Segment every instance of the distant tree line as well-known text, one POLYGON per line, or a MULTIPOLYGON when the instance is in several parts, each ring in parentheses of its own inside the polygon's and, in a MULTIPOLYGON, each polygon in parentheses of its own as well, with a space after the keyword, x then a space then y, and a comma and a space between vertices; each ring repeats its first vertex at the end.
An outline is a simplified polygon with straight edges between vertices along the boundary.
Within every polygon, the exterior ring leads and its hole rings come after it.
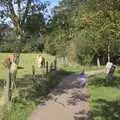
MULTIPOLYGON (((44 12, 41 12, 41 9, 37 9, 42 7, 42 11, 46 10, 47 5, 40 6, 41 4, 33 6, 31 5, 29 9, 29 13, 26 17, 24 22, 21 26, 22 31, 22 47, 21 52, 35 52, 44 51, 53 55, 57 55, 68 58, 70 62, 77 62, 81 64, 97 64, 99 63, 104 64, 108 61, 112 60, 115 64, 120 64, 120 13, 119 15, 120 9, 120 0, 73 0, 62 0, 58 6, 54 8, 54 16, 45 24, 44 12)), ((19 47, 20 44, 16 36, 16 32, 11 31, 5 36, 0 39, 0 52, 14 52, 15 47, 19 47)), ((24 15, 22 17, 24 20, 24 15)))

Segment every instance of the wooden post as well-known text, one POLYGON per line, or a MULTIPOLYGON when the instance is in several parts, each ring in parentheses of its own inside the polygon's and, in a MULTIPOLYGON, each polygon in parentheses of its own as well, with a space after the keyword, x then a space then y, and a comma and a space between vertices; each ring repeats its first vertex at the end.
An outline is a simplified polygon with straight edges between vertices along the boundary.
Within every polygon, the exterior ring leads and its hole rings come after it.
POLYGON ((46 63, 46 75, 47 75, 49 71, 48 64, 48 60, 46 63))
POLYGON ((53 70, 53 63, 51 63, 50 68, 50 72, 54 71, 53 70))
POLYGON ((36 66, 32 65, 32 72, 33 78, 33 82, 35 82, 35 67, 36 66))
POLYGON ((56 72, 57 68, 57 60, 54 60, 54 69, 56 72))
POLYGON ((112 65, 107 76, 107 80, 108 82, 112 80, 113 79, 113 75, 116 68, 116 66, 114 65, 112 65))
POLYGON ((35 73, 35 67, 36 66, 32 65, 32 74, 34 77, 35 73))
POLYGON ((43 64, 43 68, 45 68, 46 64, 46 59, 43 64))

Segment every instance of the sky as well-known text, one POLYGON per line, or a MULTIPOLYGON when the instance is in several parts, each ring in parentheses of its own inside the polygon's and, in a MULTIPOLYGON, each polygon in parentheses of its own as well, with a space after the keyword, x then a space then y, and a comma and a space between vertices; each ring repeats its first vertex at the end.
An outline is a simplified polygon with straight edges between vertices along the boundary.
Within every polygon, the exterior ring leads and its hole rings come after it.
POLYGON ((46 19, 47 17, 46 22, 49 20, 47 16, 51 16, 52 17, 53 16, 52 12, 54 7, 59 5, 59 2, 63 0, 41 0, 39 1, 44 2, 48 1, 50 4, 47 9, 48 9, 48 13, 45 15, 44 16, 46 19))
MULTIPOLYGON (((37 0, 35 1, 47 2, 47 1, 51 4, 50 5, 48 8, 48 14, 51 15, 52 15, 52 10, 54 7, 59 5, 59 3, 61 0, 37 0)), ((11 20, 8 18, 8 20, 7 18, 5 22, 8 24, 11 24, 11 20)), ((18 8, 14 6, 16 10, 18 8)))
POLYGON ((57 5, 58 5, 61 0, 40 0, 44 2, 47 1, 51 3, 51 5, 49 6, 53 7, 57 5))

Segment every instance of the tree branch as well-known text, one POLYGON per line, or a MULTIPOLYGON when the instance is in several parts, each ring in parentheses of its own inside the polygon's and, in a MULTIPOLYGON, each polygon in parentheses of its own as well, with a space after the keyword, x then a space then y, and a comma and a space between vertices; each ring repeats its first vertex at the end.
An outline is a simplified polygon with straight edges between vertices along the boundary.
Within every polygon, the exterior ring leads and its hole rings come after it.
POLYGON ((12 0, 8 0, 8 4, 11 14, 11 15, 16 16, 16 15, 12 2, 12 0))
POLYGON ((23 14, 23 18, 21 24, 24 24, 25 20, 26 17, 29 11, 29 8, 31 4, 32 0, 28 0, 27 3, 27 4, 24 15, 23 14))

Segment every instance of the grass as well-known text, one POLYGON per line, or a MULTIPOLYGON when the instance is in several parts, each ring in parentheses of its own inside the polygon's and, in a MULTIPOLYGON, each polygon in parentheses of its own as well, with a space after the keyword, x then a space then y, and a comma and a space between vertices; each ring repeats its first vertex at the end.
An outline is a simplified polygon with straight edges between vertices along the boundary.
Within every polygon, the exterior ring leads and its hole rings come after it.
POLYGON ((120 120, 120 71, 118 70, 115 74, 115 75, 112 81, 108 82, 106 82, 105 75, 103 74, 98 75, 91 77, 88 83, 88 87, 90 92, 91 97, 91 101, 90 103, 93 115, 93 120, 120 120))
POLYGON ((33 110, 35 106, 36 105, 32 102, 27 102, 23 100, 19 100, 21 101, 16 101, 16 102, 9 105, 10 106, 5 106, 3 119, 1 120, 27 120, 28 116, 33 110))
POLYGON ((84 70, 86 71, 84 72, 89 71, 95 71, 101 69, 105 68, 103 67, 105 66, 101 66, 99 69, 97 66, 85 66, 77 65, 75 66, 67 66, 63 67, 63 70, 66 71, 75 73, 78 72, 78 73, 84 70))
MULTIPOLYGON (((28 74, 32 74, 32 66, 35 62, 36 54, 34 53, 29 53, 25 54, 21 54, 20 59, 19 67, 20 66, 24 67, 24 69, 20 70, 18 70, 18 76, 19 78, 23 77, 23 76, 28 74)), ((3 63, 3 62, 8 55, 10 55, 10 53, 0 53, 0 71, 1 75, 0 73, 0 79, 4 79, 6 77, 5 72, 6 74, 6 71, 2 63, 3 63)), ((47 61, 49 61, 50 64, 54 59, 54 57, 47 54, 43 54, 43 55, 47 61)))

